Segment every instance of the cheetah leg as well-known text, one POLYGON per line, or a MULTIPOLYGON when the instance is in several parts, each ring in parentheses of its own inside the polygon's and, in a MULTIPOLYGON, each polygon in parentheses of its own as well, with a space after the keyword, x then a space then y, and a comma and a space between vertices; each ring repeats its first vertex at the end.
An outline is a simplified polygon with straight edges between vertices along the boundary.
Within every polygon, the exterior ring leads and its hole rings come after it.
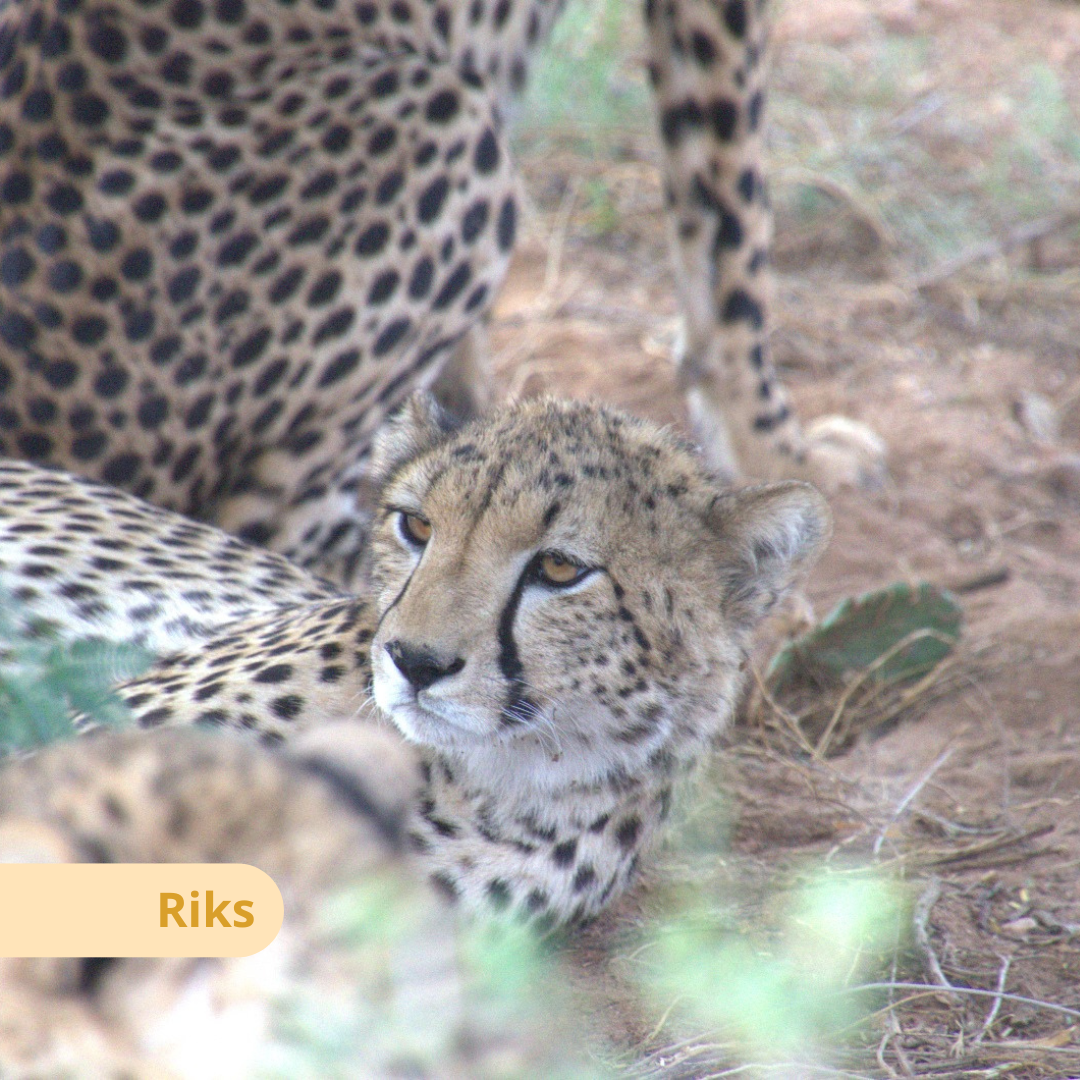
MULTIPOLYGON (((256 731, 263 742, 278 743, 311 726, 337 722, 382 723, 371 696, 369 645, 376 624, 373 608, 364 600, 354 598, 319 601, 231 622, 193 648, 161 657, 146 674, 119 684, 115 690, 130 708, 136 724, 143 729, 191 724, 242 731, 256 731), (275 650, 284 640, 290 643, 287 663, 275 650), (245 666, 231 662, 241 656, 251 658, 245 666)), ((78 730, 89 730, 93 724, 80 714, 74 719, 78 730)))
POLYGON ((768 264, 772 219, 762 171, 767 24, 764 0, 684 0, 674 5, 647 0, 645 8, 650 80, 654 88, 663 147, 665 183, 675 269, 685 324, 685 341, 678 357, 678 375, 698 437, 714 467, 733 478, 742 470, 761 478, 797 477, 812 480, 827 489, 875 483, 884 471, 884 444, 867 426, 835 417, 801 429, 768 355, 769 314, 772 303, 772 282, 768 264))
MULTIPOLYGON (((369 476, 370 435, 362 440, 340 443, 337 460, 329 470, 325 463, 319 463, 296 492, 285 493, 279 479, 291 473, 291 457, 287 451, 274 450, 261 453, 237 494, 226 501, 218 518, 223 528, 255 543, 266 542, 260 524, 270 519, 276 523, 271 545, 289 560, 353 591, 362 591, 368 579, 368 540, 376 495, 369 476), (319 492, 319 499, 310 498, 311 491, 319 492)), ((487 325, 483 319, 473 324, 449 350, 445 361, 431 365, 435 375, 430 391, 455 422, 465 422, 483 414, 494 402, 487 325)))

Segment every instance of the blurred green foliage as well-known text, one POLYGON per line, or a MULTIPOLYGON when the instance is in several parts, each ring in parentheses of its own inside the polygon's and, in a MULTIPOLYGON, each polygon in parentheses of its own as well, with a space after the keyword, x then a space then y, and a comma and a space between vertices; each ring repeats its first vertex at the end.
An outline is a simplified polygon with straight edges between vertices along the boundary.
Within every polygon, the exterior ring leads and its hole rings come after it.
MULTIPOLYGON (((836 199, 804 180, 807 170, 840 185, 866 206, 872 206, 897 243, 900 252, 917 265, 931 264, 1003 232, 1020 221, 1058 213, 1080 186, 1080 114, 1060 76, 1041 56, 1021 51, 1011 69, 988 71, 986 81, 975 86, 942 75, 956 61, 945 38, 872 24, 853 42, 783 38, 774 58, 769 117, 774 201, 784 230, 784 215, 806 223, 837 214, 836 199)), ((534 66, 525 95, 511 107, 519 154, 542 158, 555 145, 593 157, 621 157, 628 141, 637 149, 654 134, 653 110, 641 62, 643 47, 640 4, 618 0, 571 0, 534 66)), ((599 236, 609 231, 602 215, 591 226, 599 236)))
POLYGON ((284 995, 258 1074, 264 1080, 403 1076, 448 1080, 600 1080, 610 1074, 588 1054, 551 950, 527 928, 498 922, 463 924, 406 875, 387 873, 354 884, 321 907, 319 924, 322 942, 348 975, 336 992, 324 978, 284 995))
POLYGON ((571 0, 555 26, 549 46, 538 56, 525 94, 512 108, 516 141, 539 153, 552 140, 575 143, 587 153, 611 154, 621 134, 651 132, 653 122, 650 102, 638 56, 641 46, 641 5, 617 0, 589 3, 584 0, 571 0))
POLYGON ((703 893, 687 903, 678 917, 655 932, 644 981, 661 1007, 670 1008, 698 1031, 705 1030, 735 1040, 742 1056, 764 1063, 781 1060, 811 1062, 826 1059, 842 1034, 849 1034, 867 1012, 844 991, 886 966, 901 940, 905 909, 897 885, 870 872, 844 873, 821 870, 809 874, 786 898, 778 926, 768 935, 764 926, 757 926, 752 934, 737 933, 715 917, 714 906, 703 893))
POLYGON ((0 593, 0 754, 29 749, 74 734, 72 713, 84 713, 92 722, 122 726, 129 718, 129 710, 113 689, 116 683, 135 677, 147 669, 154 659, 153 653, 129 643, 117 643, 94 639, 63 641, 46 626, 32 619, 12 596, 0 593))
POLYGON ((1000 234, 1020 221, 1054 214, 1071 201, 1080 179, 1080 116, 1057 72, 1037 55, 1007 70, 988 70, 986 81, 977 86, 949 76, 948 44, 933 35, 887 33, 879 27, 859 37, 856 45, 786 40, 775 61, 770 128, 775 200, 782 232, 785 214, 801 222, 837 213, 835 201, 801 182, 808 170, 843 186, 863 205, 872 206, 895 238, 899 253, 916 264, 928 265, 1000 234), (788 172, 800 178, 795 184, 785 179, 788 172))

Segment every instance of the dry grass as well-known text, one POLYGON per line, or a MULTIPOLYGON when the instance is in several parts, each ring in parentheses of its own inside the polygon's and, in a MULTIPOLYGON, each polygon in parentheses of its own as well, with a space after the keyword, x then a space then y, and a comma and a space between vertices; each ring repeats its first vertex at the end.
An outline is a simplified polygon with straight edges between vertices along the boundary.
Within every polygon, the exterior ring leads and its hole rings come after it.
POLYGON ((767 740, 779 739, 787 749, 819 760, 843 753, 860 737, 872 736, 894 723, 915 721, 935 702, 972 678, 972 662, 949 657, 920 678, 882 678, 880 669, 923 637, 935 637, 950 645, 952 640, 922 629, 902 638, 867 667, 859 670, 841 685, 829 687, 804 681, 778 699, 756 669, 745 716, 750 735, 767 740))

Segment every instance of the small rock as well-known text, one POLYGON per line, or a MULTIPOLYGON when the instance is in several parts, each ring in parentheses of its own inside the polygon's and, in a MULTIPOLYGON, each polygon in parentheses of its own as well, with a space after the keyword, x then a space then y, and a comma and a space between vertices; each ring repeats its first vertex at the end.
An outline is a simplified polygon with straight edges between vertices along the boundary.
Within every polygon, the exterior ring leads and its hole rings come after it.
POLYGON ((1025 390, 1013 404, 1012 409, 1014 417, 1029 435, 1038 442, 1047 445, 1056 443, 1060 436, 1061 425, 1059 411, 1050 401, 1038 394, 1025 390))
POLYGON ((1032 916, 1026 916, 1008 922, 1001 925, 1001 930, 1006 933, 1018 936, 1026 936, 1038 928, 1038 923, 1032 916))
POLYGON ((1040 482, 1056 497, 1080 506, 1080 455, 1072 454, 1063 456, 1043 468, 1040 472, 1040 482))

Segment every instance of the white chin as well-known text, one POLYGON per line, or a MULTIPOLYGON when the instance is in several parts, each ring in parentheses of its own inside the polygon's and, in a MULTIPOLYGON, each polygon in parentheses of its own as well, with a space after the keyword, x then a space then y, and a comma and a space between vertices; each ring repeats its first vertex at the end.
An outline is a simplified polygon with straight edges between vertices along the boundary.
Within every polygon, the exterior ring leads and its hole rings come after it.
POLYGON ((407 740, 427 744, 429 740, 422 735, 428 725, 423 724, 423 717, 405 686, 395 686, 391 680, 379 677, 377 672, 373 682, 373 696, 379 708, 394 724, 407 740), (418 725, 414 720, 418 715, 422 722, 418 725))
POLYGON ((438 729, 439 723, 437 719, 425 713, 415 705, 400 704, 388 712, 393 723, 408 741, 438 749, 445 741, 438 729))
POLYGON ((422 707, 411 690, 405 685, 396 686, 392 679, 377 677, 373 681, 374 699, 381 710, 408 741, 435 749, 450 749, 463 743, 473 742, 479 737, 476 733, 463 729, 457 724, 422 707))

